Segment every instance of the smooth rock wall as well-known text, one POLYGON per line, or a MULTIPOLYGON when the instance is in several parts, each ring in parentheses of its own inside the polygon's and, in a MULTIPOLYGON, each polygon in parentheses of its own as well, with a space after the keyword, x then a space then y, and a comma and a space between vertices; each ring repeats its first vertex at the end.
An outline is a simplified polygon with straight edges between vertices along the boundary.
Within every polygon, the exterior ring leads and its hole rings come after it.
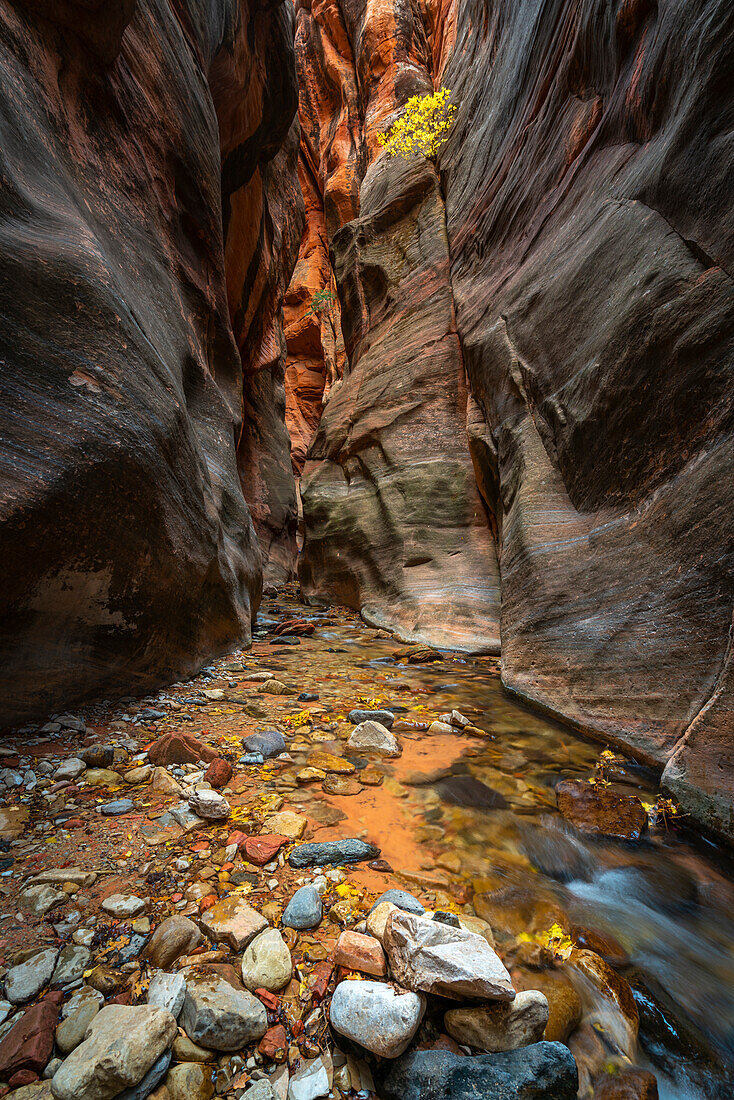
POLYGON ((503 680, 510 689, 660 768, 674 755, 665 780, 694 816, 731 835, 734 786, 731 686, 726 659, 734 599, 734 469, 733 424, 734 216, 731 198, 734 10, 728 0, 577 0, 458 1, 455 11, 456 42, 443 78, 461 104, 449 142, 439 159, 446 204, 456 318, 473 398, 473 449, 482 489, 498 530, 503 680))
MULTIPOLYGON (((0 411, 0 554, 4 577, 0 608, 0 723, 19 723, 93 694, 142 691, 191 671, 213 653, 248 638, 261 587, 261 555, 237 475, 236 445, 242 430, 242 350, 249 370, 262 359, 260 350, 287 278, 288 249, 269 246, 267 197, 260 168, 275 156, 291 125, 296 104, 290 9, 249 10, 245 0, 136 0, 110 4, 17 0, 0 11, 1 130, 0 321, 2 400, 0 411), (263 307, 254 326, 248 309, 252 293, 263 307), (269 298, 256 290, 266 283, 273 288, 269 298)), ((291 219, 302 210, 294 188, 291 219)))

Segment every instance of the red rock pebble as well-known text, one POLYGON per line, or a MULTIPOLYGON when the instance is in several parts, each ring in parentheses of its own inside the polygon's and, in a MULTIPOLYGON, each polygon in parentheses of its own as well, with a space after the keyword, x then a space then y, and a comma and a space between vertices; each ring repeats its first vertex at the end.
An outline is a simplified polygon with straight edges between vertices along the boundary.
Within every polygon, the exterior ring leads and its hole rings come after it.
POLYGON ((371 936, 364 935, 350 930, 345 930, 341 934, 337 943, 334 959, 336 964, 351 970, 356 970, 377 977, 385 976, 387 972, 386 959, 383 949, 378 940, 371 936))
POLYGON ((272 860, 287 841, 288 837, 278 834, 268 834, 262 836, 245 838, 243 847, 248 859, 253 863, 259 866, 263 866, 272 860))
POLYGON ((235 844, 240 848, 248 838, 248 834, 238 830, 234 830, 228 837, 226 841, 226 847, 235 844))
POLYGON ((40 1074, 50 1059, 53 1051, 54 1037, 63 996, 62 992, 52 992, 37 1004, 26 1010, 18 1022, 5 1036, 0 1043, 0 1077, 7 1079, 14 1073, 25 1070, 40 1074))
POLYGON ((285 1061, 288 1049, 288 1042, 286 1030, 282 1025, 279 1024, 268 1029, 257 1047, 259 1052, 264 1058, 279 1064, 285 1061))
POLYGON ((35 1082, 39 1080, 39 1075, 31 1070, 24 1069, 16 1071, 10 1078, 8 1082, 11 1089, 17 1089, 35 1082))
POLYGON ((166 766, 173 764, 196 763, 200 760, 210 763, 217 758, 217 752, 189 733, 173 733, 165 735, 152 744, 148 750, 148 758, 151 763, 157 766, 166 766))
POLYGON ((232 765, 228 761, 221 757, 217 757, 209 765, 205 773, 204 778, 212 787, 221 789, 226 786, 232 777, 233 773, 232 765))
POLYGON ((277 1011, 280 1004, 280 998, 276 995, 262 988, 259 988, 254 991, 256 996, 265 1006, 269 1011, 277 1011))

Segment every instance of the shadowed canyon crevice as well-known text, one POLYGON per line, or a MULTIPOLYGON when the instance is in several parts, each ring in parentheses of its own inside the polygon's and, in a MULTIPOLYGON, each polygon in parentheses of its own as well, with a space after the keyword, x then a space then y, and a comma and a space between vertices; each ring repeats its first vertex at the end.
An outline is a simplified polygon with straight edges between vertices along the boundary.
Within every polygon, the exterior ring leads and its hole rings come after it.
POLYGON ((0 7, 2 94, 1 485, 3 723, 16 725, 104 692, 140 692, 198 668, 209 656, 248 641, 262 586, 298 577, 309 602, 346 604, 405 641, 500 656, 508 690, 659 770, 667 788, 700 823, 733 837, 734 759, 730 637, 734 601, 732 333, 734 309, 731 183, 734 12, 727 0, 444 0, 437 4, 154 0, 120 2, 4 0, 0 7), (377 139, 409 99, 445 85, 458 111, 437 163, 387 157, 377 139), (304 548, 298 554, 296 474, 300 481, 304 548))

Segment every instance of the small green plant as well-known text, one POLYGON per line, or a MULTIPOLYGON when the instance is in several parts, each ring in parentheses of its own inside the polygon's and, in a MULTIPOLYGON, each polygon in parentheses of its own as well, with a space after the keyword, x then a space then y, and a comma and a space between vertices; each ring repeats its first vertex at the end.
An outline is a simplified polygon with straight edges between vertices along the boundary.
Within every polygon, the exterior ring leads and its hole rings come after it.
POLYGON ((319 316, 323 311, 329 312, 337 300, 328 287, 313 294, 309 308, 306 312, 306 316, 319 316))
POLYGON ((450 101, 451 91, 445 87, 431 94, 410 97, 401 116, 385 131, 378 134, 378 139, 388 154, 408 159, 415 151, 429 159, 434 158, 440 148, 447 139, 456 109, 450 101))

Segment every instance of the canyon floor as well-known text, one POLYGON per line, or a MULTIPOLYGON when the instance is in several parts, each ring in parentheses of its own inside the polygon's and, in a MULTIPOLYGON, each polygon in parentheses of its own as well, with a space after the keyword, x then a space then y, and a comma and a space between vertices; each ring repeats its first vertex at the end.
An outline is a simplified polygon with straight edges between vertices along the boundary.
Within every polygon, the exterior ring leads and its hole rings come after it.
POLYGON ((498 660, 403 646, 343 608, 316 610, 299 603, 295 586, 265 600, 253 646, 214 661, 197 676, 144 699, 125 698, 83 708, 2 740, 0 970, 0 1092, 23 1100, 135 1098, 207 1100, 215 1094, 259 1100, 314 1100, 318 1097, 529 1097, 532 1081, 545 1081, 544 1097, 608 1100, 723 1100, 734 1093, 734 891, 731 861, 715 845, 693 835, 656 794, 656 777, 620 755, 522 707, 501 691, 498 660), (354 710, 387 712, 377 726, 354 710), (390 889, 397 906, 376 902, 390 889))

